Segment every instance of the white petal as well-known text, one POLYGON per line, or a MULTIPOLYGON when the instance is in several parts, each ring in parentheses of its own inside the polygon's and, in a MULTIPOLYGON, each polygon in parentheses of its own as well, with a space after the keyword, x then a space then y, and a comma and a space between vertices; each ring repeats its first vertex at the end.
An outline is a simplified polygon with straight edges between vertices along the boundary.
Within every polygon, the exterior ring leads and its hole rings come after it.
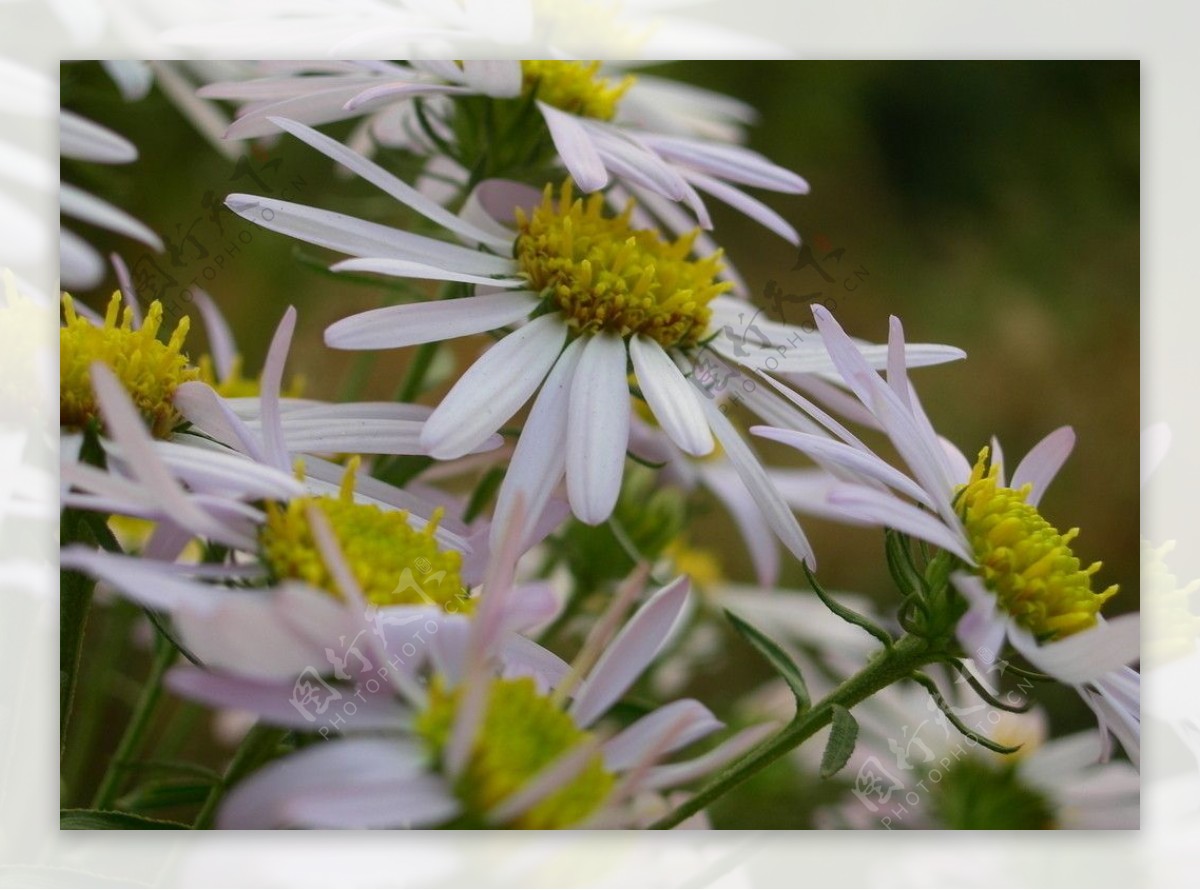
POLYGON ((805 433, 762 426, 750 427, 751 434, 786 444, 820 461, 826 461, 873 481, 880 482, 913 499, 928 506, 932 505, 930 497, 912 480, 878 457, 829 438, 805 433))
POLYGON ((463 456, 476 448, 519 410, 536 389, 558 358, 568 331, 556 314, 537 318, 506 337, 486 352, 465 372, 429 418, 421 435, 421 442, 429 454, 441 461, 463 456))
POLYGON ((935 516, 891 494, 856 485, 842 484, 833 487, 829 494, 829 503, 850 513, 862 521, 885 526, 917 537, 953 553, 969 563, 973 563, 973 556, 960 536, 935 516))
POLYGON ((700 402, 713 432, 725 451, 734 469, 756 502, 774 532, 793 555, 815 568, 815 556, 800 526, 790 508, 772 483, 757 456, 715 404, 703 397, 700 402))
POLYGON ((764 203, 721 181, 696 172, 685 172, 684 177, 688 181, 756 221, 794 245, 798 245, 801 240, 795 228, 778 213, 764 203))
POLYGON ((401 203, 435 223, 465 238, 496 248, 507 250, 512 244, 466 222, 455 214, 428 198, 383 168, 337 141, 309 127, 291 120, 273 117, 270 121, 373 184, 401 203))
POLYGON ((635 335, 629 342, 629 351, 640 389, 656 419, 668 436, 686 453, 696 456, 708 455, 713 449, 713 439, 701 407, 697 401, 700 397, 665 351, 656 341, 635 335))
POLYGON ((1172 438, 1170 427, 1165 423, 1161 422, 1149 425, 1141 434, 1141 484, 1143 488, 1150 476, 1161 463, 1169 450, 1172 438))
POLYGON ((61 183, 60 188, 60 211, 67 215, 139 241, 158 252, 164 250, 162 240, 147 226, 124 211, 68 183, 61 183))
POLYGON ((566 452, 566 471, 568 495, 574 514, 587 524, 596 525, 607 520, 616 504, 622 479, 629 431, 630 401, 626 373, 626 348, 621 338, 610 334, 598 334, 588 338, 573 379, 569 401, 566 452))
MULTIPOLYGON (((60 279, 63 287, 82 290, 90 290, 98 285, 106 272, 104 262, 99 252, 80 237, 66 228, 60 228, 59 235, 60 246, 59 253, 60 279)), ((85 315, 80 310, 81 306, 77 304, 76 309, 78 314, 85 315)))
POLYGON ((559 155, 571 176, 582 191, 590 193, 603 188, 609 181, 608 172, 588 132, 576 117, 539 101, 538 106, 545 120, 559 155))
POLYGON ((290 461, 282 427, 279 402, 283 374, 296 322, 296 312, 294 307, 288 307, 272 338, 261 376, 261 432, 266 457, 275 468, 285 472, 290 468, 290 461))
POLYGON ((230 194, 224 203, 236 214, 269 230, 358 257, 387 257, 431 265, 442 269, 481 275, 510 275, 517 269, 512 260, 341 214, 276 199, 242 194, 230 194))
POLYGON ((538 304, 538 297, 526 290, 517 290, 504 293, 464 297, 460 300, 438 300, 374 309, 337 321, 325 329, 325 344, 336 349, 393 349, 423 343, 432 343, 489 331, 515 323, 528 316, 538 304))
POLYGON ((1064 426, 1049 434, 1030 450, 1018 465, 1012 476, 1011 487, 1019 489, 1026 484, 1032 484, 1033 489, 1028 499, 1029 503, 1036 506, 1048 487, 1063 465, 1073 449, 1076 437, 1072 428, 1064 426))
POLYGON ((638 678, 654 659, 687 602, 690 586, 686 576, 681 576, 660 590, 639 609, 607 648, 577 692, 569 712, 579 726, 587 727, 597 720, 638 678))
POLYGON ((267 464, 265 451, 258 435, 250 430, 243 419, 236 414, 229 403, 207 384, 197 381, 180 384, 173 397, 173 402, 182 415, 199 430, 231 448, 243 452, 257 462, 267 464))
POLYGON ((1106 675, 1137 662, 1140 651, 1140 620, 1137 614, 1126 614, 1053 642, 1040 644, 1026 631, 1015 626, 1010 628, 1009 637, 1015 648, 1036 668, 1065 683, 1080 684, 1101 679, 1106 675))
POLYGON ((62 109, 59 117, 60 153, 63 157, 95 163, 114 164, 130 163, 138 158, 138 151, 131 142, 118 134, 96 123, 70 111, 62 109))
POLYGON ((341 261, 330 266, 331 271, 340 272, 371 272, 394 277, 406 277, 459 282, 494 287, 511 287, 526 284, 525 278, 492 278, 438 267, 409 260, 400 260, 388 258, 371 258, 367 257, 341 261))
POLYGON ((716 144, 712 142, 648 134, 643 134, 643 139, 663 157, 679 162, 721 179, 781 192, 806 194, 810 187, 801 177, 767 160, 763 155, 740 146, 716 144))
POLYGON ((523 518, 522 543, 526 544, 538 517, 542 514, 551 495, 563 476, 566 464, 567 420, 571 387, 585 341, 578 337, 564 351, 548 375, 529 414, 497 496, 491 531, 491 546, 495 549, 512 518, 518 494, 521 498, 523 518))
POLYGON ((773 587, 778 580, 780 553, 775 537, 758 504, 739 476, 727 462, 718 465, 701 467, 701 477, 704 483, 730 512, 749 552, 758 581, 763 587, 773 587))

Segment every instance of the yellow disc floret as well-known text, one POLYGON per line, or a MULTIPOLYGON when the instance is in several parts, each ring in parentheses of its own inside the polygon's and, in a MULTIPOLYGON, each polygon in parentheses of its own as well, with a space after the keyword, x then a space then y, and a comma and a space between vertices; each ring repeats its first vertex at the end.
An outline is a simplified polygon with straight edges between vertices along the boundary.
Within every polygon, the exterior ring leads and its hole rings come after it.
POLYGON ((1080 532, 1076 527, 1061 535, 1027 500, 1033 486, 1027 485, 1018 490, 1001 486, 998 465, 988 466, 988 448, 983 449, 968 481, 959 491, 957 502, 980 572, 987 586, 996 594, 1000 607, 1041 640, 1058 639, 1095 626, 1101 606, 1118 591, 1116 584, 1099 593, 1092 591, 1092 578, 1102 566, 1097 562, 1084 569, 1069 545, 1080 532))
POLYGON ((76 314, 70 295, 63 294, 64 323, 60 330, 60 426, 75 429, 84 428, 99 415, 90 378, 90 365, 99 360, 115 373, 155 436, 165 437, 181 419, 172 402, 172 397, 179 384, 199 379, 199 371, 191 365, 182 350, 189 326, 189 318, 182 317, 167 343, 156 338, 163 321, 163 307, 158 301, 152 302, 141 326, 135 329, 132 310, 129 306, 121 313, 121 297, 118 291, 112 295, 102 327, 76 314))
MULTIPOLYGON (((492 680, 485 712, 462 774, 454 787, 469 817, 482 820, 492 808, 511 796, 565 754, 592 737, 576 725, 573 719, 548 697, 539 693, 532 678, 492 680)), ((572 779, 503 827, 519 829, 554 829, 571 827, 595 812, 606 801, 615 779, 605 768, 602 755, 598 752, 588 759, 585 766, 572 779)), ((417 718, 416 729, 425 741, 435 761, 439 761, 453 729, 459 690, 447 692, 434 684, 427 709, 417 718)))
MULTIPOLYGON (((201 356, 197 363, 201 380, 210 386, 221 396, 227 398, 238 398, 257 397, 261 395, 261 377, 246 377, 243 373, 243 359, 241 355, 233 356, 228 372, 221 378, 214 369, 212 357, 206 354, 201 356)), ((300 398, 303 394, 306 379, 301 373, 293 376, 291 383, 282 388, 280 395, 285 398, 300 398)))
POLYGON ((263 558, 275 577, 297 579, 335 594, 339 589, 316 544, 308 518, 308 507, 315 506, 328 520, 350 570, 368 602, 376 607, 431 604, 451 613, 469 613, 475 605, 461 585, 461 554, 440 549, 434 535, 443 511, 438 510, 422 529, 413 528, 407 511, 383 509, 373 504, 355 502, 353 495, 354 477, 360 461, 355 457, 349 463, 339 495, 301 496, 284 503, 268 502, 265 521, 258 535, 263 558))
POLYGON ((582 332, 610 331, 624 337, 638 334, 652 338, 665 347, 690 348, 705 336, 711 316, 709 301, 732 286, 717 279, 722 269, 720 251, 704 259, 688 258, 699 229, 667 242, 652 230, 636 230, 631 227, 632 201, 616 218, 604 215, 605 198, 599 193, 576 200, 569 180, 561 188, 557 202, 551 185, 546 187, 542 202, 528 214, 517 210, 518 232, 514 253, 531 287, 563 312, 568 325, 582 332))
POLYGON ((615 114, 619 101, 635 80, 631 75, 616 81, 600 76, 601 63, 596 61, 524 60, 521 63, 524 91, 529 92, 536 87, 538 99, 561 110, 587 117, 609 121, 615 114))

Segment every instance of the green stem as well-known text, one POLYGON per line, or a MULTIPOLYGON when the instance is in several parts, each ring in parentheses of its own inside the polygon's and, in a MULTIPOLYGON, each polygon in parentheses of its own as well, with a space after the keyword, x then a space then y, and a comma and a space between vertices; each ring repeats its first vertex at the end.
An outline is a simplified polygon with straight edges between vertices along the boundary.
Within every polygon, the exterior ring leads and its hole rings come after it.
POLYGON ((423 391, 425 378, 430 370, 440 344, 439 342, 428 342, 419 346, 406 373, 405 377, 396 395, 396 401, 403 403, 413 402, 423 391))
POLYGON ((82 685, 78 708, 75 714, 75 730, 69 747, 64 753, 63 784, 64 792, 73 796, 84 780, 84 769, 91 762, 90 753, 94 747, 97 733, 101 724, 101 712, 110 695, 109 682, 118 660, 126 645, 133 619, 139 612, 121 600, 103 612, 99 639, 89 656, 89 668, 82 685))
MULTIPOLYGON (((60 755, 65 746, 68 725, 76 689, 86 627, 95 581, 85 574, 70 570, 60 572, 60 755)), ((82 514, 76 510, 68 509, 63 512, 60 524, 60 540, 63 547, 73 543, 94 544, 82 514)))
POLYGON ((129 723, 110 762, 93 802, 92 808, 103 810, 112 809, 132 760, 149 725, 155 708, 161 696, 163 676, 174 661, 177 653, 173 645, 166 638, 156 637, 156 648, 150 674, 143 686, 129 723))
POLYGON ((768 739, 719 772, 702 789, 676 809, 650 826, 655 829, 670 829, 700 811, 811 737, 831 721, 834 704, 850 709, 884 688, 909 677, 918 669, 936 658, 927 641, 921 637, 905 636, 889 651, 882 652, 860 672, 846 680, 810 709, 799 714, 776 735, 768 739))
POLYGON ((220 783, 214 785, 201 807, 192 827, 197 830, 209 828, 225 792, 252 771, 274 751, 279 742, 287 733, 283 730, 266 726, 260 723, 253 726, 242 741, 228 765, 220 783))

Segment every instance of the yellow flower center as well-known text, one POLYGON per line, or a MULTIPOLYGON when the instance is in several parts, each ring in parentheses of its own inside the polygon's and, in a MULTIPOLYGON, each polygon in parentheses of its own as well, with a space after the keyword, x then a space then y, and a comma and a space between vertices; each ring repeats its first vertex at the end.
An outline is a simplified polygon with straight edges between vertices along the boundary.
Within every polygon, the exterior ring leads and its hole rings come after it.
POLYGON ((702 260, 688 259, 698 228, 672 241, 664 241, 656 232, 631 228, 632 200, 616 218, 603 215, 604 197, 599 193, 576 200, 569 180, 562 185, 557 203, 551 185, 546 187, 542 202, 528 214, 517 210, 518 233, 515 255, 531 287, 563 312, 570 327, 587 332, 610 331, 626 337, 636 334, 651 337, 665 347, 692 347, 705 335, 711 316, 709 301, 732 286, 717 279, 722 268, 720 251, 702 260))
POLYGON ((1099 561, 1084 569, 1069 545, 1080 532, 1076 527, 1061 535, 1027 500, 1032 487, 1027 485, 1018 490, 999 485, 999 466, 988 466, 988 448, 982 450, 968 482, 957 491, 959 510, 981 574, 988 587, 996 594, 1000 607, 1042 640, 1058 639, 1095 626, 1101 606, 1118 591, 1115 584, 1099 594, 1092 590, 1091 578, 1102 568, 1099 561))
POLYGON ((675 574, 686 574, 694 587, 702 591, 709 589, 725 581, 720 561, 713 549, 691 546, 684 536, 679 536, 667 546, 664 553, 672 562, 675 574))
POLYGON ((463 588, 460 576, 461 556, 458 552, 440 550, 434 535, 443 511, 438 510, 422 530, 411 526, 407 510, 385 510, 373 504, 358 503, 353 499, 354 477, 360 461, 356 456, 350 461, 338 495, 302 496, 284 503, 268 502, 266 520, 259 533, 259 542, 264 560, 275 577, 296 579, 331 592, 339 589, 315 542, 307 516, 308 506, 314 506, 326 516, 349 568, 369 604, 379 606, 435 604, 448 613, 470 613, 475 605, 463 588))
POLYGON ((64 293, 62 297, 65 323, 60 329, 60 425, 69 428, 85 428, 99 413, 90 378, 90 364, 101 361, 115 373, 156 437, 165 437, 182 420, 171 401, 179 384, 199 379, 199 373, 182 351, 189 326, 188 317, 180 319, 167 344, 158 340, 157 335, 163 320, 163 307, 159 301, 152 302, 140 328, 134 329, 132 308, 120 313, 121 296, 118 292, 113 294, 108 306, 103 326, 97 326, 75 313, 71 297, 64 293))
POLYGON ((619 101, 634 82, 634 76, 626 76, 615 82, 599 75, 601 61, 521 60, 524 90, 528 92, 536 88, 538 99, 552 106, 567 112, 601 120, 610 120, 615 114, 619 101))
MULTIPOLYGON (((470 819, 480 819, 568 752, 591 738, 591 734, 579 728, 572 718, 546 696, 539 694, 531 678, 496 679, 491 682, 485 713, 464 769, 454 788, 470 819)), ((503 827, 518 829, 554 829, 571 827, 595 812, 605 801, 614 783, 614 776, 605 769, 602 755, 597 751, 575 777, 503 827)), ((424 739, 435 761, 439 760, 452 732, 459 691, 447 692, 434 683, 428 706, 416 720, 416 731, 424 739)))

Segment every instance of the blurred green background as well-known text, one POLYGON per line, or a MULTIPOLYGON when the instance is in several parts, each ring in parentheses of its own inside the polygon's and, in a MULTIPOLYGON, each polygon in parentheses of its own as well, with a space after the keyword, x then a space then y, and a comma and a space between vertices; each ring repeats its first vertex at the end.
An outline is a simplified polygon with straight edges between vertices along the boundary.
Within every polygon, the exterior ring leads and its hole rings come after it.
MULTIPOLYGON (((1099 583, 1123 588, 1108 606, 1113 613, 1135 609, 1138 601, 1139 269, 1139 64, 1135 62, 703 62, 658 65, 654 72, 740 97, 761 110, 748 144, 810 181, 808 196, 758 195, 795 225, 820 256, 842 249, 832 286, 812 268, 796 270, 796 249, 713 200, 717 237, 747 281, 757 303, 774 315, 765 290, 772 280, 786 293, 835 295, 839 319, 854 335, 885 340, 889 314, 902 317, 909 340, 955 344, 968 352, 968 361, 913 373, 933 424, 970 456, 997 434, 1011 462, 1057 426, 1069 423, 1079 435, 1076 451, 1043 502, 1043 511, 1059 528, 1083 527, 1075 549, 1084 561, 1103 559, 1099 583), (847 291, 846 269, 864 272, 847 291)), ((64 176, 126 209, 177 244, 178 269, 160 257, 158 266, 186 284, 194 277, 221 303, 252 369, 256 370, 284 306, 297 305, 300 325, 289 371, 306 375, 309 395, 334 398, 355 357, 323 348, 321 332, 334 320, 381 303, 386 289, 334 278, 296 260, 294 242, 210 211, 229 191, 264 192, 204 141, 158 89, 140 103, 125 104, 97 64, 63 65, 63 104, 131 138, 142 153, 137 164, 112 168, 64 163, 64 176), (210 280, 203 272, 223 255, 210 280)), ((290 138, 255 148, 251 163, 261 182, 293 200, 399 225, 408 220, 371 186, 335 175, 323 157, 290 138)), ((807 523, 827 586, 887 597, 890 591, 878 533, 807 523)), ((786 766, 774 768, 716 810, 717 823, 757 828, 805 825, 808 803, 799 803, 786 766)), ((692 690, 722 713, 718 701, 764 676, 749 652, 733 641, 721 663, 707 665, 692 690)), ((381 355, 363 394, 388 399, 411 356, 406 351, 381 355)), ((1046 696, 1057 730, 1080 728, 1093 719, 1072 692, 1046 696)), ((692 533, 692 541, 737 541, 719 510, 709 510, 692 533)), ((131 265, 146 252, 131 242, 79 226, 95 245, 122 253, 131 265)), ((751 577, 740 542, 718 553, 729 576, 751 577)), ((116 285, 114 279, 82 298, 97 308, 116 285)), ((782 464, 796 461, 794 451, 763 447, 761 453, 782 464)), ((484 345, 481 340, 457 348, 464 361, 484 345)), ((800 303, 787 310, 787 321, 802 321, 800 303)), ((784 582, 798 587, 799 571, 791 565, 784 582)))

